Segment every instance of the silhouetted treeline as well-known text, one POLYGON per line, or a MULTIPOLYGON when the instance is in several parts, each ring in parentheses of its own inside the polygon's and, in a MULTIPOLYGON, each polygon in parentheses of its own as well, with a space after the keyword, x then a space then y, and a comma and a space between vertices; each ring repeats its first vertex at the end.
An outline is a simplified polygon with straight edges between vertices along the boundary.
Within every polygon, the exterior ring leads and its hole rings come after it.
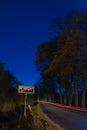
POLYGON ((8 111, 13 109, 22 102, 22 100, 23 96, 19 95, 17 91, 17 88, 19 84, 21 84, 21 82, 19 82, 16 78, 10 71, 5 68, 5 64, 4 63, 0 63, 0 111, 8 111))
POLYGON ((41 76, 40 84, 38 85, 37 83, 36 85, 38 89, 40 97, 38 98, 42 97, 43 99, 50 100, 54 101, 58 99, 58 103, 72 105, 84 107, 86 107, 86 103, 87 97, 86 92, 87 72, 87 13, 77 12, 72 12, 74 13, 69 14, 66 18, 61 20, 59 17, 55 19, 54 28, 55 26, 55 35, 52 39, 47 42, 45 42, 40 45, 39 46, 37 50, 36 63, 41 76))

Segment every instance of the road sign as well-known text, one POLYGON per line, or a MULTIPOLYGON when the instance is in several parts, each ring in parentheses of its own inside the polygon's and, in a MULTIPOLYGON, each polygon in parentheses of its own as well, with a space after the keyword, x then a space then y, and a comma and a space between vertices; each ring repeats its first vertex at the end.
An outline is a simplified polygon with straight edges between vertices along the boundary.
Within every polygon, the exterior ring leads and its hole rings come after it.
POLYGON ((23 86, 19 85, 18 88, 18 93, 25 93, 30 94, 34 94, 34 90, 35 90, 34 86, 23 86))
POLYGON ((25 98, 24 111, 24 115, 26 118, 26 104, 27 98, 27 94, 34 94, 35 90, 34 86, 25 86, 19 85, 18 88, 18 93, 24 93, 25 94, 25 98))

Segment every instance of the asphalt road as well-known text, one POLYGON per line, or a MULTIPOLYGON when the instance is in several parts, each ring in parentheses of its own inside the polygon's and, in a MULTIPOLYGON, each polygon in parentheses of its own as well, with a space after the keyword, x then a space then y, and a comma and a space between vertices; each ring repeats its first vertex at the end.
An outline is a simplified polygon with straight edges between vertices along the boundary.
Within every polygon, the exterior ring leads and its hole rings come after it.
POLYGON ((66 130, 87 130, 87 112, 81 112, 67 109, 61 108, 48 104, 44 103, 40 103, 42 111, 44 111, 42 112, 57 124, 59 125, 66 130))

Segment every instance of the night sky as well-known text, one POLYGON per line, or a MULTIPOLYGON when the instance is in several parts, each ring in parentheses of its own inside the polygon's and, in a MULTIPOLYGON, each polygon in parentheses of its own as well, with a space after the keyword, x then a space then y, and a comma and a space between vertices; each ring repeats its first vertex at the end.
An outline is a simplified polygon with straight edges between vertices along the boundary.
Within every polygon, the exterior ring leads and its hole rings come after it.
POLYGON ((35 65, 35 58, 36 52, 38 45, 45 41, 48 41, 50 37, 51 33, 48 28, 52 25, 53 21, 53 19, 57 16, 64 16, 73 10, 87 11, 87 0, 26 0, 19 0, 14 0, 8 1, 10 0, 3 1, 5 0, 0 0, 0 61, 6 63, 6 67, 14 74, 16 78, 26 85, 34 85, 39 76, 38 72, 35 65))

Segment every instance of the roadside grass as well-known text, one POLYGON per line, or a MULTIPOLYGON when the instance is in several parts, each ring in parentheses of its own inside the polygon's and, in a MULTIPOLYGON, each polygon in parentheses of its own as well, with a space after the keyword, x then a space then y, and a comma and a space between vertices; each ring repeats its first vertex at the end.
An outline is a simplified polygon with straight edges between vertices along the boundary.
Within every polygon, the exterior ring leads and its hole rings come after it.
POLYGON ((40 107, 40 105, 38 102, 37 104, 32 106, 32 111, 34 119, 34 124, 38 126, 39 126, 39 130, 61 130, 59 129, 58 129, 56 125, 52 122, 49 120, 50 119, 46 117, 43 113, 40 107))
POLYGON ((33 103, 33 105, 31 105, 31 110, 29 110, 28 106, 27 109, 27 115, 25 118, 23 114, 25 113, 23 113, 24 111, 24 106, 17 106, 14 110, 12 107, 12 110, 8 109, 7 110, 9 111, 6 111, 6 106, 9 107, 6 105, 5 104, 5 109, 4 109, 5 111, 0 111, 0 130, 61 130, 57 128, 54 124, 50 122, 48 118, 46 118, 41 109, 39 104, 37 103, 33 103))

